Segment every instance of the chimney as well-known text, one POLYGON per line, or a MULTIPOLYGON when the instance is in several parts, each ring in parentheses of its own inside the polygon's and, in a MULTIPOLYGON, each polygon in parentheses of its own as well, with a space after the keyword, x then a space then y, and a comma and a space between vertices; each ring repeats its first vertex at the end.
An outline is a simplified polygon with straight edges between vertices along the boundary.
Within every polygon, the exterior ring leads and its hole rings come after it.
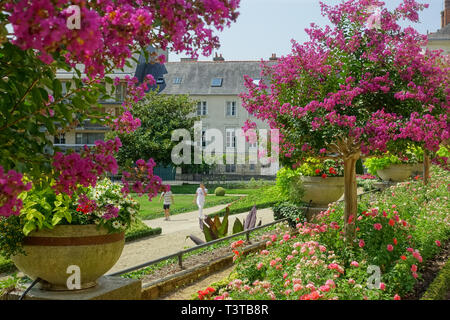
POLYGON ((225 61, 225 60, 222 55, 221 53, 220 56, 216 53, 215 54, 215 58, 214 56, 213 61, 218 61, 222 62, 220 61, 225 61))
POLYGON ((195 62, 199 60, 196 58, 181 58, 180 61, 183 62, 195 62))
POLYGON ((277 61, 278 60, 278 56, 277 58, 276 53, 273 53, 271 57, 268 59, 271 61, 277 61))
POLYGON ((444 3, 444 9, 441 13, 441 27, 443 28, 450 24, 450 0, 445 0, 444 3))

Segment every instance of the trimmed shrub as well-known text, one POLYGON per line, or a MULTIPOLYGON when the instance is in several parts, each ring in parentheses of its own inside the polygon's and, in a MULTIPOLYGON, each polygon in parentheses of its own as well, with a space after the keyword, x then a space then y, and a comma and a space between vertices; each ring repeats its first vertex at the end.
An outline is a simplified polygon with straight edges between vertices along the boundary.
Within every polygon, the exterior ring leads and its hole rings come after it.
POLYGON ((217 187, 215 190, 215 195, 218 196, 225 196, 226 191, 225 189, 221 187, 217 187))

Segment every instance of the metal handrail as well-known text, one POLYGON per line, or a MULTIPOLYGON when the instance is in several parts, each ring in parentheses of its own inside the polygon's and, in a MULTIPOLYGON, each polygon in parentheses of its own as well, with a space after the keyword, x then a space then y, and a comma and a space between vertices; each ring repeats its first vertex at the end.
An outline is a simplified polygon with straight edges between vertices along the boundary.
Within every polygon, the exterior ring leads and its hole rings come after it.
POLYGON ((109 274, 106 276, 117 276, 134 271, 138 270, 169 259, 173 258, 178 257, 180 267, 182 267, 182 256, 187 253, 222 242, 239 236, 246 235, 247 241, 249 241, 249 234, 255 231, 277 224, 288 220, 288 218, 283 218, 264 225, 243 231, 223 238, 218 239, 198 245, 194 247, 183 250, 173 254, 169 255, 153 260, 152 260, 130 268, 109 274))
MULTIPOLYGON (((239 236, 246 235, 246 240, 249 241, 250 239, 249 237, 252 232, 274 225, 288 220, 288 218, 283 218, 264 225, 243 231, 226 237, 207 242, 203 244, 177 252, 173 254, 169 255, 153 260, 131 267, 120 271, 109 274, 106 276, 117 276, 144 268, 166 260, 178 257, 178 264, 182 269, 182 258, 184 254, 204 248, 239 236)), ((358 195, 360 198, 360 200, 363 195, 381 191, 381 189, 377 189, 371 190, 358 195)), ((309 211, 311 204, 311 200, 306 207, 306 215, 309 211)), ((336 202, 341 202, 345 200, 340 200, 336 202)))

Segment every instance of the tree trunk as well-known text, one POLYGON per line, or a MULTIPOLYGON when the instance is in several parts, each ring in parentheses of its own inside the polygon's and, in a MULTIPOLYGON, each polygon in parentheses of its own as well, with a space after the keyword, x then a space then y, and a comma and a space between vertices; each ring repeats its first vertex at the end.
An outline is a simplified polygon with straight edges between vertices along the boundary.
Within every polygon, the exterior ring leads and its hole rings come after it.
POLYGON ((355 237, 355 221, 357 217, 357 194, 356 171, 356 163, 360 156, 360 153, 356 153, 348 156, 344 158, 344 181, 345 186, 344 197, 345 202, 344 221, 344 232, 346 241, 349 242, 353 241, 355 237), (353 217, 351 221, 349 217, 353 217))
POLYGON ((429 153, 426 149, 424 152, 424 159, 423 166, 424 164, 423 176, 423 180, 425 185, 427 185, 429 183, 430 173, 430 167, 431 161, 429 155, 429 153))

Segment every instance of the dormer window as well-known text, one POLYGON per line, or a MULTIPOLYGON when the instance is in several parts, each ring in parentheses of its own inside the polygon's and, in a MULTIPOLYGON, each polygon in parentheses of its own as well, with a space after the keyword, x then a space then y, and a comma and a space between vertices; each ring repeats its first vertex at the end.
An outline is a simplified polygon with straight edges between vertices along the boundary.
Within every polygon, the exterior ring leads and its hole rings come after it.
POLYGON ((164 84, 164 78, 163 77, 159 77, 158 79, 157 77, 156 84, 164 84))
POLYGON ((211 87, 220 87, 222 86, 223 78, 213 78, 211 82, 211 87))
POLYGON ((182 82, 182 77, 175 77, 173 80, 173 84, 181 84, 182 82))

